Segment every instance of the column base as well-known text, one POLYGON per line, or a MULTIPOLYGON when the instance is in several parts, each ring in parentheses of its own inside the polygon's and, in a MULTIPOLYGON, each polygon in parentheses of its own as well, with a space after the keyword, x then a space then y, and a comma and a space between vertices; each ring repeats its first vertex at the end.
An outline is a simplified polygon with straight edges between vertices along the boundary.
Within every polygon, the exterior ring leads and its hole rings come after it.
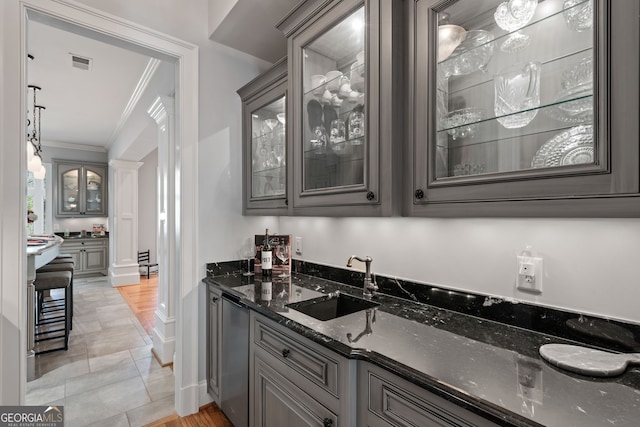
POLYGON ((119 265, 113 264, 109 269, 109 278, 111 286, 115 287, 120 286, 132 285, 140 283, 140 276, 138 268, 138 264, 126 265, 119 265))
POLYGON ((175 325, 176 321, 175 317, 168 318, 161 311, 156 311, 155 316, 155 325, 152 332, 153 349, 153 353, 156 357, 161 365, 167 365, 173 363, 174 355, 176 346, 175 329, 175 325))

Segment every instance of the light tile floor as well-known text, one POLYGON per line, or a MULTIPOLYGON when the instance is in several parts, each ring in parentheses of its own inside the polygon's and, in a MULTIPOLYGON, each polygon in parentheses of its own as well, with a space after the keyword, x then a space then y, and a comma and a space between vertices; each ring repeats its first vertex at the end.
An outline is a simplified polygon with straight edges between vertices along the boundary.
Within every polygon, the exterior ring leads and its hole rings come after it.
POLYGON ((161 367, 151 353, 152 341, 118 291, 110 285, 105 277, 82 279, 74 279, 74 313, 69 350, 40 355, 36 357, 36 379, 27 383, 26 405, 64 405, 65 426, 70 427, 92 426, 125 427, 141 426, 170 415, 174 413, 174 372, 168 367, 161 367))

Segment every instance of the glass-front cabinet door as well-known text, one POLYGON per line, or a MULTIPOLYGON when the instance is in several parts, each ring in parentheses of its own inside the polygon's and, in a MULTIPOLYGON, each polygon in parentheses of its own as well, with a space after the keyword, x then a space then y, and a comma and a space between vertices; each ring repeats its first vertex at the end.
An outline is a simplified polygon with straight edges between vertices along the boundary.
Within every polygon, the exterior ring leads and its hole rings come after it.
POLYGON ((390 215, 394 208, 394 200, 402 196, 392 171, 392 164, 400 160, 402 133, 400 126, 402 107, 401 101, 403 60, 400 34, 398 30, 401 26, 403 1, 327 1, 324 8, 316 9, 317 2, 301 2, 279 26, 288 38, 290 64, 289 69, 292 116, 293 184, 293 213, 305 215, 390 215))
POLYGON ((363 186, 365 179, 364 161, 368 143, 366 136, 365 103, 367 92, 367 76, 365 72, 365 54, 364 7, 359 7, 321 35, 302 47, 302 120, 303 124, 302 141, 296 141, 302 145, 302 191, 307 192, 313 190, 332 189, 349 186, 363 186))
POLYGON ((287 63, 285 58, 237 91, 243 101, 243 190, 244 194, 243 211, 245 215, 263 215, 284 214, 288 213, 288 192, 287 169, 288 161, 287 118, 287 63))
POLYGON ((106 178, 104 168, 87 165, 84 169, 85 215, 95 215, 101 213, 106 212, 105 205, 104 183, 106 178))
POLYGON ((54 183, 56 193, 54 198, 56 203, 55 209, 57 217, 73 217, 86 216, 101 217, 107 215, 107 166, 103 164, 79 163, 71 163, 55 161, 56 178, 54 183))
POLYGON ((282 96, 266 105, 251 112, 251 127, 252 131, 251 150, 252 155, 251 170, 251 199, 269 197, 278 197, 286 195, 286 158, 285 105, 286 97, 282 96))
POLYGON ((58 200, 58 209, 60 213, 75 214, 80 214, 81 210, 81 206, 80 197, 81 193, 80 189, 81 187, 80 178, 82 173, 82 169, 80 165, 65 165, 60 167, 58 171, 59 177, 59 192, 60 196, 58 200))
POLYGON ((411 163, 414 178, 410 208, 413 213, 429 214, 542 215, 578 216, 594 214, 584 211, 588 205, 602 211, 602 196, 638 193, 638 102, 626 100, 628 91, 638 93, 638 22, 627 15, 637 16, 638 1, 570 0, 467 0, 447 1, 419 0, 411 3, 412 44, 410 93, 414 93, 411 108, 411 163), (569 205, 567 199, 573 199, 577 202, 569 205))

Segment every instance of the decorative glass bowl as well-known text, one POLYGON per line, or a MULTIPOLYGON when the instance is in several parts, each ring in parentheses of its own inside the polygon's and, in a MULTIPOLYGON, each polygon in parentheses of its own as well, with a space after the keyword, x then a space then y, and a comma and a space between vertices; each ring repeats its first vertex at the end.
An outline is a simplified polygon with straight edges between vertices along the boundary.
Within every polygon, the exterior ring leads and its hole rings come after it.
POLYGON ((591 57, 585 57, 572 67, 562 73, 561 86, 563 89, 554 101, 554 105, 546 110, 547 114, 559 121, 567 123, 583 123, 592 121, 593 117, 593 63, 591 57))
POLYGON ((498 6, 494 15, 495 21, 499 27, 508 32, 512 32, 502 44, 501 49, 506 52, 514 52, 523 48, 529 44, 529 36, 528 36, 517 31, 529 23, 533 17, 538 4, 538 0, 510 0, 502 3, 498 6))
POLYGON ((465 40, 455 48, 450 57, 439 65, 445 76, 455 76, 466 75, 479 70, 484 71, 492 56, 494 51, 494 37, 492 33, 484 30, 472 30, 466 32, 465 40))
POLYGON ((573 31, 580 32, 590 30, 593 24, 593 9, 592 0, 565 0, 563 4, 563 15, 568 28, 573 31))
POLYGON ((466 36, 466 32, 464 28, 457 25, 446 24, 438 26, 438 62, 445 61, 464 40, 466 36))
POLYGON ((484 119, 484 113, 482 109, 474 107, 469 107, 449 112, 442 120, 442 126, 453 139, 468 137, 473 137, 474 133, 478 126, 476 123, 484 119))

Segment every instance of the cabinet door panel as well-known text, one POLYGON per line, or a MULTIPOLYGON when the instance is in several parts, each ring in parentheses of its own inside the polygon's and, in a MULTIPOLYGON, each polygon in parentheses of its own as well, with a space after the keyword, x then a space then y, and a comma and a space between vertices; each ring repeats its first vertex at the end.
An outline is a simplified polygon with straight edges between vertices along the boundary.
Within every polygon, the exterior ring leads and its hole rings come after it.
POLYGON ((494 423, 404 380, 369 363, 362 362, 359 367, 359 416, 368 424, 374 426, 415 427, 496 427, 494 423))
POLYGON ((256 355, 254 373, 254 409, 253 413, 255 418, 254 427, 271 427, 294 426, 324 427, 326 426, 339 427, 338 417, 272 369, 266 362, 256 355))
POLYGON ((534 1, 518 2, 517 6, 527 6, 528 13, 520 13, 518 19, 501 14, 502 0, 479 2, 468 0, 451 1, 419 0, 410 4, 410 82, 409 86, 411 150, 407 152, 406 161, 412 170, 413 188, 406 193, 408 211, 417 215, 504 216, 602 216, 608 205, 615 216, 636 215, 640 207, 639 150, 637 142, 639 132, 638 121, 628 119, 638 113, 638 97, 629 98, 626 93, 638 91, 638 79, 627 79, 623 76, 638 74, 639 51, 628 47, 638 44, 638 3, 601 0, 538 2, 534 1))
POLYGON ((59 195, 57 210, 58 215, 80 214, 81 210, 81 193, 80 189, 81 181, 81 167, 78 165, 60 165, 57 172, 59 181, 57 186, 57 190, 59 195))
POLYGON ((288 169, 291 159, 289 152, 287 112, 287 60, 283 58, 262 74, 238 90, 243 104, 242 114, 243 126, 243 215, 263 215, 284 214, 288 212, 288 169))
POLYGON ((405 17, 404 2, 385 0, 348 0, 325 2, 321 8, 314 2, 301 2, 297 10, 280 24, 288 38, 290 63, 289 70, 293 164, 293 211, 294 215, 361 216, 386 216, 398 213, 401 194, 401 155, 403 139, 403 98, 402 94, 404 62, 401 28, 405 17))
POLYGON ((84 186, 85 196, 84 195, 85 205, 85 215, 95 216, 106 212, 105 206, 106 202, 105 192, 106 182, 105 168, 94 166, 85 166, 84 186))
POLYGON ((103 270, 107 268, 107 249, 103 247, 101 248, 86 247, 83 251, 84 255, 84 267, 85 271, 94 270, 103 270))

